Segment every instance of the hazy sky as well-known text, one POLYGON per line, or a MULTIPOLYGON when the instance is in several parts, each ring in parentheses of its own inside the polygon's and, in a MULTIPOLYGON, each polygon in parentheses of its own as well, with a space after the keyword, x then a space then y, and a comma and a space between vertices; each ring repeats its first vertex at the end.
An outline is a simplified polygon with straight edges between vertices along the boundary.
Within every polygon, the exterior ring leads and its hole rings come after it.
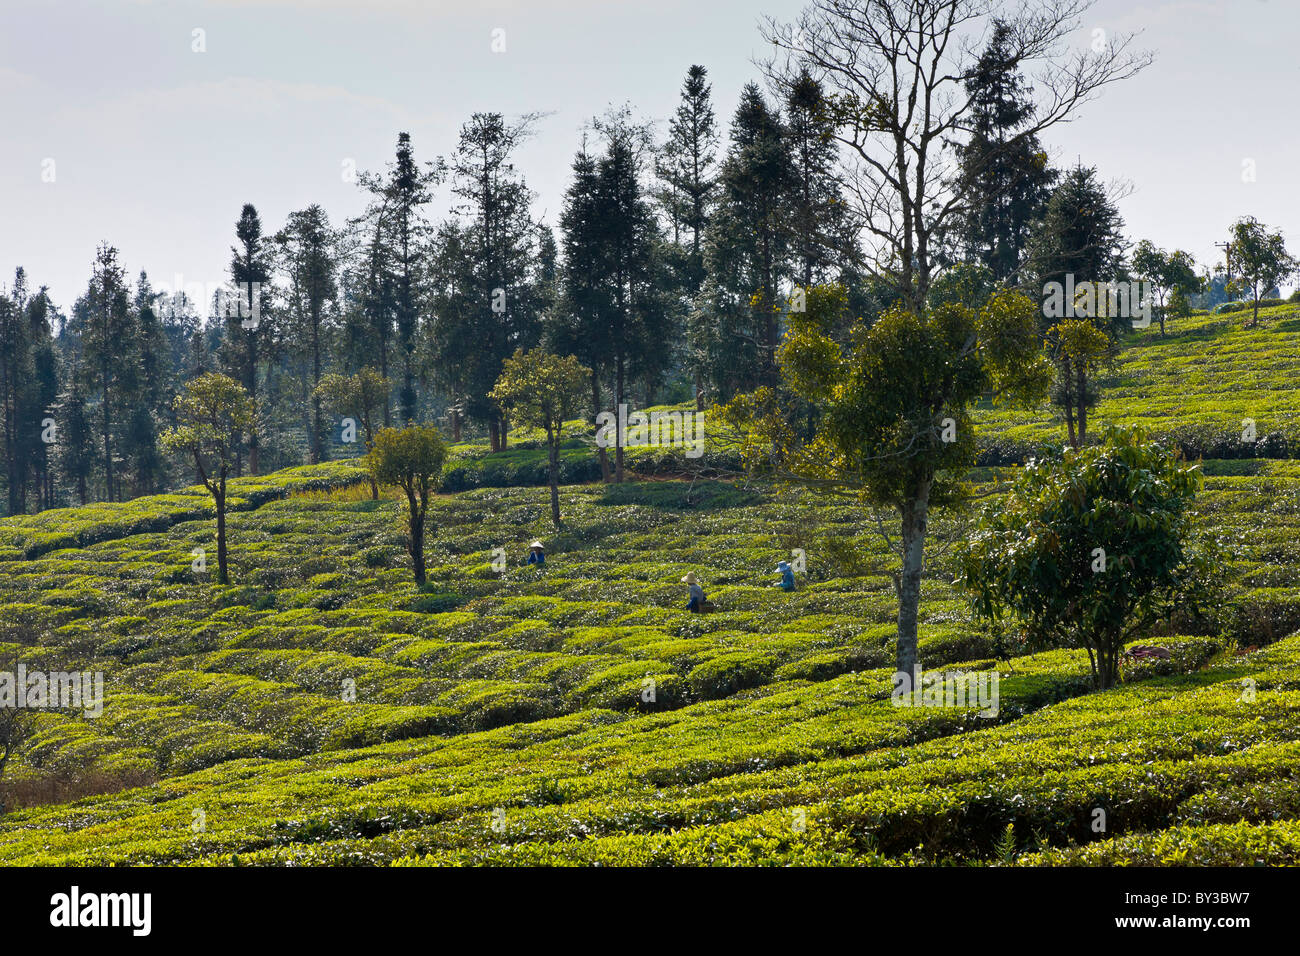
MULTIPOLYGON (((756 25, 762 13, 791 19, 802 0, 223 0, 4 0, 0 46, 0 283, 24 264, 34 285, 47 284, 65 312, 85 286, 97 242, 114 243, 132 277, 143 267, 156 283, 223 281, 242 203, 255 203, 269 232, 279 228, 290 211, 319 201, 337 224, 360 211, 365 197, 343 177, 346 164, 376 170, 391 158, 398 130, 410 131, 418 160, 451 151, 460 125, 472 111, 550 112, 518 158, 544 219, 555 226, 583 123, 612 104, 631 103, 644 118, 667 119, 689 64, 708 67, 720 120, 728 120, 741 86, 758 75, 752 59, 764 51, 756 25), (202 29, 207 52, 193 52, 195 29, 202 29), (490 48, 497 29, 504 31, 505 53, 490 48)), ((1088 43, 1094 31, 1142 31, 1139 45, 1157 52, 1157 62, 1138 78, 1110 89, 1075 122, 1052 131, 1047 144, 1057 162, 1097 165, 1103 178, 1129 180, 1134 192, 1120 203, 1130 237, 1188 249, 1208 265, 1231 220, 1248 213, 1283 231, 1300 252, 1300 132, 1294 102, 1300 83, 1300 0, 1100 0, 1085 17, 1076 42, 1088 43), (1255 182, 1242 181, 1246 161, 1253 161, 1255 182)))

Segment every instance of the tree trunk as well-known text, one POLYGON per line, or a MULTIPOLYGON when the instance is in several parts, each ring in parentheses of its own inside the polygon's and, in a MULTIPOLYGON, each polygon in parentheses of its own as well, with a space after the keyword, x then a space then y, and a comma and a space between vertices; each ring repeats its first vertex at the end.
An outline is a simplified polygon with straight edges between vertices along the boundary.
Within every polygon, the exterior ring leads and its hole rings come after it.
POLYGON ((616 360, 616 378, 615 413, 617 418, 616 437, 615 472, 615 482, 621 484, 624 480, 624 435, 620 413, 624 402, 625 375, 624 362, 621 353, 616 360))
MULTIPOLYGON (((592 378, 593 400, 593 418, 601 413, 601 390, 597 373, 593 369, 592 378)), ((607 484, 611 479, 611 473, 606 448, 598 446, 598 455, 602 476, 602 481, 607 484)))
POLYGON ((499 424, 497 419, 493 418, 488 423, 489 430, 490 452, 497 452, 501 450, 499 428, 499 424))
MULTIPOLYGON (((103 403, 103 434, 106 489, 106 500, 110 502, 114 501, 114 489, 111 444, 111 412, 110 393, 107 383, 104 388, 103 403)), ((107 379, 107 372, 104 377, 107 379)))
POLYGON ((226 503, 224 475, 221 481, 221 491, 214 496, 216 507, 217 533, 218 583, 224 585, 229 583, 227 560, 226 525, 225 505, 226 503))
POLYGON ((452 430, 453 443, 460 443, 462 435, 462 425, 459 410, 453 407, 450 411, 452 430))
POLYGON ((896 670, 911 675, 918 664, 918 619, 928 515, 928 499, 932 483, 931 479, 923 479, 916 488, 911 499, 902 511, 903 566, 899 579, 899 598, 896 670))
POLYGON ((408 490, 409 522, 409 549, 413 563, 414 577, 417 584, 422 587, 426 582, 426 574, 424 552, 424 524, 425 516, 422 509, 418 507, 413 493, 408 490))
POLYGON ((1087 377, 1085 371, 1081 368, 1078 372, 1078 447, 1086 447, 1087 419, 1087 377))
POLYGON ((559 506, 558 487, 558 460, 559 438, 548 426, 547 433, 549 452, 549 478, 551 501, 551 508, 553 523, 556 528, 561 527, 561 518, 559 506))
POLYGON ((501 450, 508 450, 508 440, 509 424, 507 420, 503 418, 500 421, 500 434, 501 450))

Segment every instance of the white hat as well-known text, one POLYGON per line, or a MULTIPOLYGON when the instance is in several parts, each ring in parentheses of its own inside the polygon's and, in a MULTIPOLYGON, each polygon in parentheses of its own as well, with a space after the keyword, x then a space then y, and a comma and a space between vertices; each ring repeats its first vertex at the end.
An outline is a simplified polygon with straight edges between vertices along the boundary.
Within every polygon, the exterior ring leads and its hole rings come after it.
POLYGON ((530 549, 535 549, 544 550, 544 545, 539 541, 535 540, 529 545, 530 549))
POLYGON ((681 579, 681 583, 694 584, 698 583, 696 575, 693 571, 686 573, 688 574, 681 579))

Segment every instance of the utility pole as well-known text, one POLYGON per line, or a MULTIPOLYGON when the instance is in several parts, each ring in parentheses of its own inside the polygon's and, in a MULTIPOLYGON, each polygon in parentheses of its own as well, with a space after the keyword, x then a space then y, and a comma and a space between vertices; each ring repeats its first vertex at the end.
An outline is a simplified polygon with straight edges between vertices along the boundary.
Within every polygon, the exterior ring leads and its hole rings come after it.
POLYGON ((1224 250, 1226 270, 1227 280, 1231 281, 1232 277, 1231 262, 1231 243, 1226 242, 1222 243, 1216 243, 1215 247, 1224 250))

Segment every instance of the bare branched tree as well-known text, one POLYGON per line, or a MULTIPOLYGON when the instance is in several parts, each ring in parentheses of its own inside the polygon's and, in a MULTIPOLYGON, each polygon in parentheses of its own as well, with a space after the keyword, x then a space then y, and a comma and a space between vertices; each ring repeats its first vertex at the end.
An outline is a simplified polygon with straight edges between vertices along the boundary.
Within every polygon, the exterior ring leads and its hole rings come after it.
POLYGON ((936 269, 939 242, 966 206, 954 149, 971 131, 975 102, 966 86, 996 22, 1008 26, 1006 69, 1019 71, 1031 79, 1036 110, 1031 120, 1008 142, 1008 146, 1071 119, 1107 85, 1135 76, 1153 60, 1152 54, 1133 48, 1134 36, 1093 29, 1082 46, 1070 42, 1094 0, 813 0, 793 24, 767 18, 763 32, 775 52, 762 66, 773 89, 786 91, 805 68, 824 85, 842 149, 841 185, 864 226, 862 270, 892 287, 912 310, 924 315, 926 297, 936 269))

